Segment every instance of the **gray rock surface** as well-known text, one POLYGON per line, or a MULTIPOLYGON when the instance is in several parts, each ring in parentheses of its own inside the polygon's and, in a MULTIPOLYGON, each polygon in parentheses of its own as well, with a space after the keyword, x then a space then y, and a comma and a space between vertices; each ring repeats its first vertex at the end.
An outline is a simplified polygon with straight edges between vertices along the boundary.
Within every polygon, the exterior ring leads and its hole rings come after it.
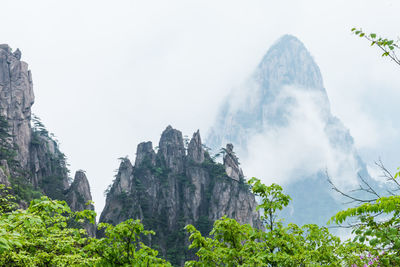
POLYGON ((169 125, 164 131, 159 142, 159 149, 157 153, 167 168, 171 169, 172 173, 179 173, 183 172, 183 164, 185 155, 185 151, 182 134, 179 130, 174 129, 169 125))
POLYGON ((0 114, 6 117, 11 127, 11 132, 13 136, 13 142, 17 145, 19 162, 24 167, 28 167, 29 155, 29 147, 31 140, 31 130, 30 126, 31 112, 31 106, 33 105, 34 101, 33 87, 31 73, 28 69, 28 64, 20 60, 21 54, 18 49, 13 55, 11 48, 7 45, 4 44, 0 46, 0 114))
POLYGON ((66 200, 64 192, 69 188, 69 172, 66 166, 66 160, 64 154, 59 150, 58 145, 54 140, 47 135, 38 131, 32 130, 32 134, 33 138, 29 148, 30 153, 29 166, 31 175, 29 179, 30 179, 35 188, 39 188, 43 193, 54 199, 66 200))
POLYGON ((199 129, 198 131, 194 133, 192 138, 189 143, 187 152, 188 156, 189 159, 195 161, 193 162, 197 163, 201 164, 204 160, 204 150, 202 144, 199 129))
POLYGON ((226 149, 224 151, 225 153, 223 159, 225 170, 228 176, 233 179, 237 181, 244 177, 242 170, 239 166, 239 161, 237 157, 233 151, 233 145, 230 143, 226 145, 226 149))
POLYGON ((154 166, 156 163, 156 154, 153 149, 152 144, 151 142, 143 142, 138 145, 136 154, 135 167, 139 167, 144 163, 150 164, 154 166))
MULTIPOLYGON (((89 186, 86 178, 83 173, 77 171, 76 180, 70 187, 69 180, 69 172, 67 168, 65 155, 61 152, 56 141, 49 134, 42 124, 39 128, 31 127, 31 108, 34 102, 33 86, 31 73, 28 69, 28 64, 21 60, 21 52, 18 48, 14 53, 8 45, 4 44, 0 44, 0 114, 6 118, 10 126, 11 142, 17 149, 16 164, 8 165, 6 161, 0 159, 0 164, 2 168, 0 172, 0 182, 7 182, 6 178, 11 175, 13 178, 24 179, 32 184, 33 188, 54 199, 67 200, 71 206, 72 210, 81 210, 86 207, 80 205, 78 200, 80 195, 86 200, 91 199, 89 186)), ((90 205, 88 209, 94 209, 90 205)))
MULTIPOLYGON (((78 170, 75 174, 74 180, 68 190, 66 194, 66 200, 70 207, 72 211, 94 210, 94 206, 92 204, 86 205, 88 201, 92 201, 92 199, 89 182, 84 171, 78 170)), ((94 224, 89 223, 85 223, 83 226, 87 231, 89 235, 93 237, 95 236, 96 228, 94 224)))
POLYGON ((119 170, 115 180, 107 195, 106 204, 99 221, 117 224, 129 218, 141 219, 146 229, 153 229, 157 234, 145 242, 158 248, 162 256, 170 260, 175 264, 180 265, 187 259, 195 256, 187 251, 188 237, 183 228, 188 224, 193 224, 204 234, 208 234, 212 227, 213 222, 225 215, 235 219, 242 223, 246 223, 259 228, 263 228, 258 214, 255 210, 257 204, 254 197, 250 192, 246 185, 227 176, 224 166, 213 161, 209 155, 203 150, 199 131, 195 132, 189 144, 187 155, 185 152, 181 132, 168 126, 161 136, 158 153, 154 152, 150 142, 138 144, 135 166, 132 166, 129 160, 121 159, 119 170))
POLYGON ((71 185, 66 195, 66 199, 70 206, 74 211, 82 211, 86 209, 94 210, 94 206, 92 204, 86 205, 87 201, 92 201, 92 199, 89 182, 84 171, 78 170, 75 174, 74 180, 71 185))

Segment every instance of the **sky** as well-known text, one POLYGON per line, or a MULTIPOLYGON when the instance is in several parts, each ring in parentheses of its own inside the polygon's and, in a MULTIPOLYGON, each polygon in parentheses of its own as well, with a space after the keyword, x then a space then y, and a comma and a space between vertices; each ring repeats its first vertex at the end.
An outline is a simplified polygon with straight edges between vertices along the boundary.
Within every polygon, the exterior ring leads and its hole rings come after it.
POLYGON ((20 48, 23 60, 28 63, 33 75, 35 98, 33 112, 42 119, 48 130, 56 135, 69 162, 72 176, 77 169, 86 170, 97 210, 100 214, 105 202, 103 192, 112 181, 119 163, 117 158, 127 156, 134 161, 137 143, 151 140, 156 147, 162 131, 170 124, 190 137, 198 128, 204 138, 211 126, 221 104, 230 91, 248 77, 271 45, 283 34, 293 34, 303 42, 320 67, 333 114, 341 119, 354 138, 359 153, 370 166, 379 158, 393 171, 400 164, 397 152, 400 148, 400 104, 400 68, 387 58, 382 58, 376 47, 370 47, 368 42, 351 34, 350 29, 354 27, 395 39, 399 36, 400 2, 385 0, 324 1, 318 0, 300 1, 101 1, 30 1, 2 0, 0 43, 8 43, 13 49, 20 48))

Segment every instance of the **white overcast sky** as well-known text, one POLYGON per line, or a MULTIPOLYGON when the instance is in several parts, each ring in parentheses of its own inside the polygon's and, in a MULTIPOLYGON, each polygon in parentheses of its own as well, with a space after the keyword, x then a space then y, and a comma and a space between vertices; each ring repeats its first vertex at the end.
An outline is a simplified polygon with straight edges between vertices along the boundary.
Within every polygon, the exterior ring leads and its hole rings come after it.
POLYGON ((272 43, 282 35, 288 33, 297 36, 311 52, 321 70, 333 113, 340 118, 349 129, 364 160, 369 164, 380 157, 393 169, 400 164, 397 152, 400 148, 400 67, 386 58, 381 58, 378 49, 349 33, 352 26, 361 27, 366 31, 394 38, 400 35, 400 1, 393 0, 277 1, 105 1, 36 1, 1 0, 0 43, 7 43, 14 49, 21 48, 23 61, 28 62, 33 75, 36 100, 33 111, 58 138, 71 166, 72 176, 77 169, 86 169, 97 211, 101 212, 104 202, 103 192, 111 182, 120 157, 128 155, 133 161, 138 142, 150 140, 157 144, 162 130, 169 124, 190 136, 199 128, 204 138, 212 123, 220 104, 231 88, 242 82, 253 70, 272 43))

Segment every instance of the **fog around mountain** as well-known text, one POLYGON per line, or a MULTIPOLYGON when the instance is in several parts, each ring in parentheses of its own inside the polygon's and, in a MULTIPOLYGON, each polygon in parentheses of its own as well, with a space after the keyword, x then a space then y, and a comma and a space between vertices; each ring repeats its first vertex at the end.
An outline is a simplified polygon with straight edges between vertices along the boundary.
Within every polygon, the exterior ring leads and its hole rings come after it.
POLYGON ((340 209, 342 199, 333 191, 327 181, 328 177, 339 187, 348 190, 357 188, 359 174, 366 179, 370 178, 365 164, 359 156, 350 133, 340 120, 332 114, 328 97, 325 90, 320 70, 310 53, 299 39, 290 35, 284 35, 268 51, 252 75, 240 86, 234 89, 228 97, 220 112, 207 140, 209 145, 216 151, 226 143, 232 143, 238 147, 244 171, 258 177, 267 184, 274 182, 282 184, 287 191, 293 198, 291 209, 286 215, 299 224, 309 223, 317 218, 319 223, 324 224, 334 212, 340 209))

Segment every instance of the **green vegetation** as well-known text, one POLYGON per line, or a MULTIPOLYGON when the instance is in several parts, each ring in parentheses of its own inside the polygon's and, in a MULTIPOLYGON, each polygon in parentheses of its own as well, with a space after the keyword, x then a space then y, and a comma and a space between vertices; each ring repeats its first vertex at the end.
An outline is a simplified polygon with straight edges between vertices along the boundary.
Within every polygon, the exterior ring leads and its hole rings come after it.
POLYGON ((125 266, 155 266, 159 265, 168 266, 167 262, 157 257, 158 252, 144 245, 141 241, 141 236, 155 233, 143 230, 143 225, 137 220, 128 220, 115 226, 103 223, 98 227, 105 230, 105 238, 97 239, 88 237, 85 230, 70 227, 69 221, 76 220, 79 224, 87 221, 94 223, 95 215, 94 211, 88 210, 72 213, 65 201, 57 201, 44 197, 32 201, 29 207, 25 210, 20 209, 16 210, 12 202, 12 197, 8 195, 4 188, 0 187, 0 266, 7 266, 125 266))
MULTIPOLYGON (((278 185, 266 186, 253 177, 249 182, 252 192, 261 198, 261 203, 257 208, 263 211, 262 219, 266 226, 266 230, 256 229, 247 224, 241 225, 233 219, 225 217, 215 221, 212 228, 208 228, 208 218, 202 218, 197 225, 199 231, 192 224, 185 227, 190 236, 191 246, 172 246, 166 254, 176 262, 183 262, 185 254, 181 249, 189 253, 196 252, 197 259, 185 262, 185 266, 365 266, 398 266, 400 262, 400 235, 398 227, 400 223, 400 196, 395 196, 378 198, 374 203, 366 203, 340 212, 332 217, 332 222, 340 223, 356 215, 361 221, 352 227, 356 238, 344 242, 330 233, 327 228, 311 224, 300 227, 294 224, 283 226, 282 220, 277 217, 277 212, 289 205, 290 197, 282 192, 282 188, 278 185), (378 221, 375 214, 384 214, 384 220, 378 221)), ((99 229, 104 229, 105 237, 98 239, 88 237, 84 229, 73 228, 87 221, 94 223, 95 211, 72 212, 64 201, 57 201, 44 197, 32 201, 26 210, 16 209, 15 198, 9 194, 9 190, 2 184, 0 190, 0 265, 5 266, 169 266, 172 264, 158 257, 158 251, 141 242, 156 234, 149 230, 144 230, 143 224, 138 220, 129 219, 115 226, 104 223, 99 224, 99 229), (79 222, 71 225, 71 220, 79 222)), ((164 237, 172 244, 186 235, 183 230, 164 237)), ((393 179, 400 176, 399 171, 393 179)))
MULTIPOLYGON (((358 205, 339 212, 331 218, 330 223, 340 224, 351 221, 347 226, 352 230, 354 237, 343 242, 328 231, 328 227, 320 227, 314 224, 300 226, 289 223, 286 227, 278 216, 278 212, 287 207, 291 200, 290 196, 284 194, 282 187, 276 184, 264 185, 256 178, 251 178, 245 188, 249 188, 261 201, 257 208, 262 214, 261 218, 266 229, 257 229, 248 224, 240 224, 232 218, 223 217, 212 223, 207 215, 201 215, 195 225, 184 225, 185 219, 181 216, 177 222, 179 230, 160 237, 153 231, 144 229, 144 225, 138 220, 129 219, 114 226, 106 223, 100 223, 97 228, 103 231, 105 237, 97 239, 89 237, 81 225, 95 222, 96 212, 89 210, 72 212, 65 201, 55 200, 35 192, 29 182, 22 179, 26 174, 21 171, 18 175, 9 177, 13 190, 0 183, 0 266, 171 266, 171 263, 159 257, 157 249, 145 244, 162 237, 167 245, 166 255, 174 265, 182 263, 187 255, 197 256, 192 260, 185 262, 185 266, 363 266, 400 266, 400 195, 394 194, 400 190, 400 169, 395 175, 387 177, 394 186, 387 196, 380 196, 370 186, 367 191, 377 196, 369 200, 358 200, 358 205), (35 198, 26 209, 17 209, 19 200, 35 198), (179 241, 189 234, 190 247, 179 241)), ((179 180, 181 186, 191 182, 184 176, 174 176, 164 167, 154 167, 147 158, 142 169, 138 168, 134 170, 138 176, 144 177, 150 173, 163 181, 162 185, 167 190, 169 186, 169 178, 179 180)), ((15 151, 8 140, 10 138, 7 121, 0 117, 0 159, 15 162, 15 151)), ((158 217, 150 217, 150 207, 142 206, 146 226, 159 229, 167 227, 167 210, 162 210, 158 217)), ((397 63, 394 51, 399 46, 390 40, 379 38, 371 33, 367 39, 381 48, 384 52, 383 56, 389 56, 397 63)), ((217 163, 207 154, 206 159, 202 165, 213 178, 213 183, 218 179, 227 179, 223 166, 217 163)), ((134 184, 139 188, 137 197, 123 193, 118 196, 127 206, 125 211, 128 217, 128 206, 136 198, 145 198, 145 188, 137 178, 134 184)), ((58 173, 65 174, 65 157, 60 154, 48 166, 58 168, 58 173)), ((41 136, 49 136, 42 124, 38 124, 33 145, 40 145, 42 141, 41 136)), ((42 183, 50 183, 49 190, 60 185, 47 180, 42 183)), ((206 194, 206 201, 209 201, 214 183, 206 194)), ((354 29, 355 33, 361 37, 367 36, 362 32, 354 29)), ((109 188, 108 193, 115 189, 109 188)), ((56 191, 54 197, 59 197, 56 191)))
POLYGON ((39 153, 44 155, 46 159, 42 162, 46 165, 43 166, 40 174, 41 178, 38 187, 42 189, 44 193, 52 199, 65 200, 65 196, 63 191, 66 178, 70 181, 69 175, 69 171, 67 167, 66 156, 58 149, 58 142, 53 134, 49 133, 38 116, 33 115, 32 118, 33 128, 31 146, 39 153))
POLYGON ((30 176, 29 175, 26 171, 25 171, 20 168, 16 168, 13 173, 13 175, 10 175, 9 180, 10 181, 13 193, 15 195, 17 202, 21 202, 22 201, 28 203, 32 200, 38 198, 43 194, 36 189, 35 189, 33 185, 25 178, 30 176))
POLYGON ((12 191, 15 196, 15 202, 27 201, 28 202, 33 199, 41 196, 41 193, 34 189, 31 183, 25 178, 30 176, 26 171, 21 168, 17 159, 16 160, 17 152, 17 147, 13 143, 10 127, 9 123, 5 117, 0 115, 0 160, 5 160, 10 170, 6 171, 5 166, 1 166, 2 170, 7 176, 7 178, 11 185, 13 189, 12 191))
POLYGON ((16 148, 12 141, 12 136, 10 133, 10 127, 8 122, 6 118, 5 117, 0 115, 0 160, 6 160, 11 168, 12 167, 14 166, 18 163, 16 159, 16 148))
POLYGON ((371 46, 372 46, 376 45, 383 53, 382 52, 382 57, 388 57, 393 60, 396 64, 400 65, 400 60, 396 53, 400 48, 399 41, 400 40, 396 41, 391 39, 380 37, 378 37, 376 33, 373 33, 367 34, 360 29, 354 28, 351 31, 356 35, 362 38, 364 38, 371 42, 371 46))
POLYGON ((327 228, 320 228, 315 225, 306 225, 302 227, 292 224, 286 227, 277 218, 276 212, 288 205, 290 197, 282 193, 282 188, 277 185, 265 186, 257 178, 252 178, 249 182, 252 186, 252 191, 263 200, 257 209, 262 209, 264 214, 262 218, 267 227, 266 231, 254 228, 247 224, 241 225, 232 219, 224 217, 216 221, 209 237, 204 237, 193 225, 189 225, 185 228, 191 233, 190 239, 192 243, 189 248, 197 249, 198 260, 186 262, 186 266, 302 266, 339 266, 342 262, 339 256, 340 240, 329 233, 327 228))

